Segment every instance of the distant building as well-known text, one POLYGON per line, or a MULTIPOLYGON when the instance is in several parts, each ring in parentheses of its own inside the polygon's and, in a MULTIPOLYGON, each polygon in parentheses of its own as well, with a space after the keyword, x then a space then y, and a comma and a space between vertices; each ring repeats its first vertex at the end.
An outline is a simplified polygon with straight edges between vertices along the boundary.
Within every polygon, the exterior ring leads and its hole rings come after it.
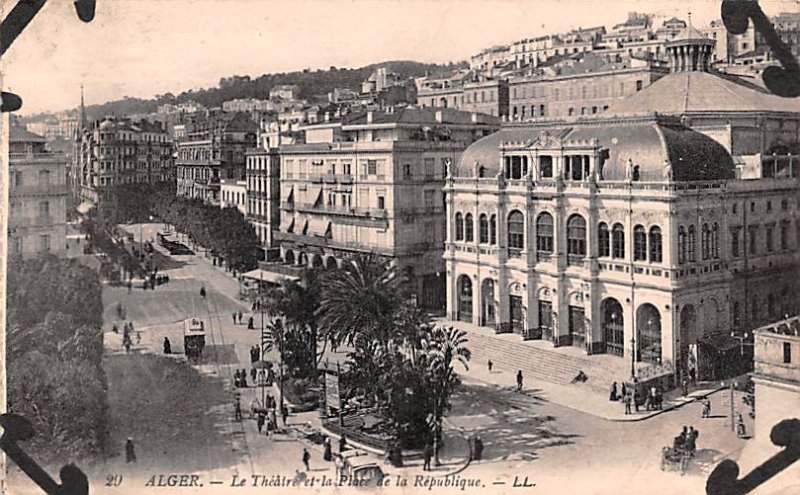
POLYGON ((497 117, 508 116, 509 106, 509 86, 506 80, 487 77, 481 73, 473 71, 457 74, 452 78, 427 81, 417 92, 417 104, 424 108, 452 108, 464 111, 476 112, 497 117))
POLYGON ((300 99, 300 89, 298 85, 280 85, 274 87, 270 89, 269 96, 270 99, 278 98, 291 101, 300 99))
POLYGON ((245 180, 222 179, 220 182, 220 208, 236 207, 245 217, 248 213, 248 207, 247 184, 245 180))
POLYGON ((42 253, 52 253, 62 257, 66 253, 66 209, 68 190, 66 179, 67 155, 48 151, 45 138, 28 131, 23 127, 11 125, 9 129, 9 178, 10 182, 9 195, 9 258, 17 256, 30 257, 42 253))
POLYGON ((126 118, 106 117, 79 131, 75 151, 75 172, 77 176, 76 184, 81 201, 96 204, 102 200, 109 187, 124 184, 170 182, 174 180, 172 139, 160 123, 153 123, 146 120, 136 121, 126 118))
POLYGON ((245 152, 255 147, 257 127, 245 113, 232 113, 218 112, 196 120, 186 130, 186 136, 177 142, 176 174, 177 178, 177 195, 202 199, 212 204, 220 204, 220 183, 221 179, 243 180, 245 176, 245 152))
POLYGON ((191 101, 177 104, 163 104, 157 107, 157 113, 170 115, 170 114, 193 113, 198 112, 205 109, 205 106, 196 102, 191 101))
POLYGON ((419 304, 427 309, 444 307, 444 265, 441 258, 444 233, 442 188, 448 163, 455 163, 464 149, 473 141, 498 129, 500 119, 448 109, 422 109, 415 106, 349 114, 342 117, 339 131, 330 130, 336 123, 323 123, 305 128, 307 144, 280 146, 281 202, 281 228, 273 234, 279 242, 283 261, 295 265, 334 268, 339 267, 355 253, 375 253, 393 262, 407 276, 419 304), (316 133, 313 127, 323 128, 316 133))

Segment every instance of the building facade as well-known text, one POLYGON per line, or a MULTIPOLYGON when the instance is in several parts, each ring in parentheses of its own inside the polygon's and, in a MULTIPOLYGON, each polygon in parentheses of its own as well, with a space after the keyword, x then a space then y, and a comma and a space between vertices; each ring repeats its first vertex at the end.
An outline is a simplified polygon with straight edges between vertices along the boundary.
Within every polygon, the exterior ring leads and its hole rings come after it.
POLYGON ((53 153, 47 150, 45 138, 30 132, 19 126, 11 126, 9 130, 9 176, 10 180, 9 195, 9 257, 29 257, 44 253, 51 253, 61 257, 66 254, 66 214, 68 190, 66 178, 67 156, 60 153, 53 153))
POLYGON ((255 148, 256 142, 257 125, 244 113, 230 113, 218 112, 197 120, 187 127, 185 137, 177 142, 176 174, 177 178, 177 194, 182 196, 201 199, 212 204, 220 204, 220 180, 244 180, 246 163, 245 152, 249 149, 255 148))
POLYGON ((608 117, 512 124, 466 149, 445 187, 448 225, 446 250, 448 315, 452 319, 520 334, 523 338, 581 347, 588 353, 608 353, 632 360, 671 366, 678 373, 686 373, 690 351, 703 335, 752 329, 782 314, 797 311, 798 230, 798 159, 791 157, 800 144, 800 109, 794 103, 708 73, 707 38, 690 35, 668 45, 674 73, 608 110, 608 117), (643 108, 659 114, 640 115, 643 108), (709 93, 728 97, 709 98, 709 93))
POLYGON ((400 108, 346 115, 341 122, 341 133, 307 133, 307 144, 282 146, 280 150, 281 214, 280 231, 273 234, 280 242, 282 258, 286 262, 307 266, 333 268, 339 266, 355 253, 375 253, 393 262, 408 278, 410 286, 420 305, 427 308, 444 307, 444 265, 441 257, 444 238, 444 208, 441 190, 447 166, 457 161, 461 153, 471 142, 498 129, 498 119, 448 109, 432 110, 415 107, 400 108))
POLYGON ((246 165, 247 218, 254 226, 262 247, 268 253, 264 258, 271 261, 272 257, 269 253, 277 246, 273 233, 280 228, 280 157, 277 148, 251 150, 247 152, 246 165))
POLYGON ((243 215, 247 216, 248 212, 247 184, 245 180, 240 180, 222 179, 220 182, 220 208, 229 208, 233 207, 238 209, 243 215))
POLYGON ((89 126, 79 131, 75 151, 75 172, 77 176, 76 186, 81 200, 93 204, 100 202, 109 187, 125 184, 142 183, 153 184, 174 181, 173 156, 173 144, 169 135, 159 123, 152 123, 146 120, 136 121, 124 118, 108 117, 94 122, 89 126))

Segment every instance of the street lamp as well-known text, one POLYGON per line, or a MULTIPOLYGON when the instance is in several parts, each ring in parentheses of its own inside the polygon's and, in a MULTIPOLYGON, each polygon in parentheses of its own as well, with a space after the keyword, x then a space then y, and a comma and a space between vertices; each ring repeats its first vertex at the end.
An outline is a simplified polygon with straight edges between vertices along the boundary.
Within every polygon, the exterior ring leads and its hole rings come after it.
POLYGON ((730 336, 740 341, 740 354, 744 356, 743 348, 744 350, 744 346, 751 346, 755 345, 753 343, 745 342, 749 337, 749 333, 745 332, 743 336, 744 337, 737 336, 733 331, 730 336))
POLYGON ((632 335, 631 342, 631 376, 632 380, 635 379, 635 339, 632 335))

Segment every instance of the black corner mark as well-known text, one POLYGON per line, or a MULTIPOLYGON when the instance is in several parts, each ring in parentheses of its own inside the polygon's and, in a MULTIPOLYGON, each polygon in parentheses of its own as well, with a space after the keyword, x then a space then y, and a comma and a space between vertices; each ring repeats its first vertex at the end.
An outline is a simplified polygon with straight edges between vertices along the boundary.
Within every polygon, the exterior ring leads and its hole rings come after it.
POLYGON ((10 413, 0 415, 0 425, 4 429, 3 434, 0 438, 0 447, 12 461, 48 495, 89 495, 89 485, 87 477, 79 468, 72 464, 65 465, 60 471, 61 484, 56 483, 44 469, 20 447, 18 443, 34 437, 34 429, 30 422, 20 415, 10 413))
POLYGON ((777 96, 792 98, 800 96, 800 66, 789 48, 783 43, 756 0, 723 0, 721 7, 721 16, 726 29, 732 34, 736 35, 745 33, 751 20, 756 31, 762 35, 773 53, 783 67, 771 66, 766 68, 762 75, 766 88, 777 96))
POLYGON ((780 422, 773 427, 770 436, 772 443, 777 446, 784 447, 784 449, 767 460, 739 480, 739 465, 730 459, 720 462, 708 478, 706 485, 706 495, 744 495, 770 479, 800 459, 800 419, 788 419, 780 422))

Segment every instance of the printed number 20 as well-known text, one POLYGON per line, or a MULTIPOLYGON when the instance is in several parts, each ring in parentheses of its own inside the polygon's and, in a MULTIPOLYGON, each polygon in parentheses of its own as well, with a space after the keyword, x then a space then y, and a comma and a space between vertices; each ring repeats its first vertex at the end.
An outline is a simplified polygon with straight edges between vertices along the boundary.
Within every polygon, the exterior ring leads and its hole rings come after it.
POLYGON ((106 486, 109 487, 113 487, 120 486, 123 480, 123 476, 118 474, 114 475, 107 475, 106 480, 106 486))

